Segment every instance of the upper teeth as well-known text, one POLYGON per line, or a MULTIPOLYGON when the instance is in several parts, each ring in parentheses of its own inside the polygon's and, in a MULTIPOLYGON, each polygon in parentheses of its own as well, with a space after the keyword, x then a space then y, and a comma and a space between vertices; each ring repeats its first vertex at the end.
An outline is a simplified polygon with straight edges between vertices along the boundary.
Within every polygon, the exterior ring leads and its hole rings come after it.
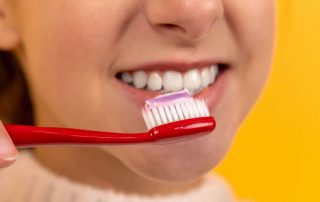
POLYGON ((184 73, 179 72, 170 70, 161 72, 157 71, 152 71, 151 73, 147 73, 141 70, 130 73, 126 72, 121 73, 120 79, 126 83, 131 84, 135 87, 140 89, 145 88, 152 91, 157 91, 162 90, 165 92, 173 92, 181 90, 186 89, 193 93, 198 91, 214 83, 218 74, 218 65, 212 65, 212 66, 204 68, 201 70, 196 69, 192 69, 184 73))

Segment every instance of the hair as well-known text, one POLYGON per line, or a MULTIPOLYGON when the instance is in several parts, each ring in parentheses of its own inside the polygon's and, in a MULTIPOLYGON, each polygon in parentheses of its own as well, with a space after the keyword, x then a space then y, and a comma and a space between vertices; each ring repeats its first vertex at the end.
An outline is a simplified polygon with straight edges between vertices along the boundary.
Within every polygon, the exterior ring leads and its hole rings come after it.
POLYGON ((28 89, 27 83, 18 60, 13 53, 10 52, 0 51, 0 118, 3 122, 7 123, 26 124, 31 124, 34 122, 33 119, 32 107, 28 89))

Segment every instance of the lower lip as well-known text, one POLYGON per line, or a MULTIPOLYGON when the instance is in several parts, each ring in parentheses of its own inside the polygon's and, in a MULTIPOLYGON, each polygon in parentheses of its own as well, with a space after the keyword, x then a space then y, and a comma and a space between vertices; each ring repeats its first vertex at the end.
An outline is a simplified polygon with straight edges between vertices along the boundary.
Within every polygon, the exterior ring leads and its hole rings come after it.
MULTIPOLYGON (((214 84, 204 89, 198 93, 193 96, 194 98, 203 99, 204 99, 207 104, 210 111, 213 112, 215 108, 223 96, 226 87, 229 82, 230 69, 229 68, 222 71, 217 78, 214 84)), ((160 95, 160 93, 151 91, 137 89, 123 82, 122 82, 115 78, 116 87, 126 96, 138 105, 140 108, 144 106, 145 102, 145 100, 153 98, 156 96, 160 95)))

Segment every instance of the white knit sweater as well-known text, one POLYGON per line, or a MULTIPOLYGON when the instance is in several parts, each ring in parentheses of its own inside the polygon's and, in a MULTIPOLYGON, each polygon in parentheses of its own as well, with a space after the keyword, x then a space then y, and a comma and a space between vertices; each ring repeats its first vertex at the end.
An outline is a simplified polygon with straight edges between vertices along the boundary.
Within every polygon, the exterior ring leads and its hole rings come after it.
POLYGON ((20 157, 14 165, 0 170, 0 202, 230 202, 234 201, 231 190, 222 178, 216 175, 212 175, 208 176, 202 185, 196 189, 182 194, 175 194, 164 196, 158 196, 148 197, 136 195, 130 195, 116 192, 109 190, 104 190, 71 181, 68 179, 57 175, 51 172, 37 162, 30 152, 21 152, 20 157))

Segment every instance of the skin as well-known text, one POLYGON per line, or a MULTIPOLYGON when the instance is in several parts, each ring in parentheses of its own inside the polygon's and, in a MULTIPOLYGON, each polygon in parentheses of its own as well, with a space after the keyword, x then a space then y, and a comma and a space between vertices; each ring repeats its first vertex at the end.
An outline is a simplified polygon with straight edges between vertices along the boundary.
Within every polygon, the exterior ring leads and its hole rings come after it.
POLYGON ((12 1, 0 0, 1 19, 0 24, 0 49, 14 51, 21 63, 30 87, 37 125, 69 127, 104 131, 133 132, 144 131, 145 127, 140 112, 140 107, 115 88, 115 74, 127 67, 157 60, 182 60, 189 58, 197 59, 221 57, 230 65, 229 74, 230 78, 222 99, 212 112, 219 124, 214 132, 207 136, 189 141, 175 144, 158 146, 152 145, 133 145, 125 147, 114 146, 101 148, 61 147, 35 149, 36 157, 46 166, 56 172, 78 181, 103 187, 109 187, 129 192, 150 193, 166 193, 187 190, 198 185, 201 181, 202 177, 219 163, 227 151, 238 128, 258 98, 268 77, 272 55, 274 35, 274 2, 269 0, 252 1, 248 0, 160 0, 146 1, 142 0, 102 1, 70 0, 66 1, 46 0, 16 0, 12 1), (119 179, 123 179, 127 183, 121 183, 119 179))

